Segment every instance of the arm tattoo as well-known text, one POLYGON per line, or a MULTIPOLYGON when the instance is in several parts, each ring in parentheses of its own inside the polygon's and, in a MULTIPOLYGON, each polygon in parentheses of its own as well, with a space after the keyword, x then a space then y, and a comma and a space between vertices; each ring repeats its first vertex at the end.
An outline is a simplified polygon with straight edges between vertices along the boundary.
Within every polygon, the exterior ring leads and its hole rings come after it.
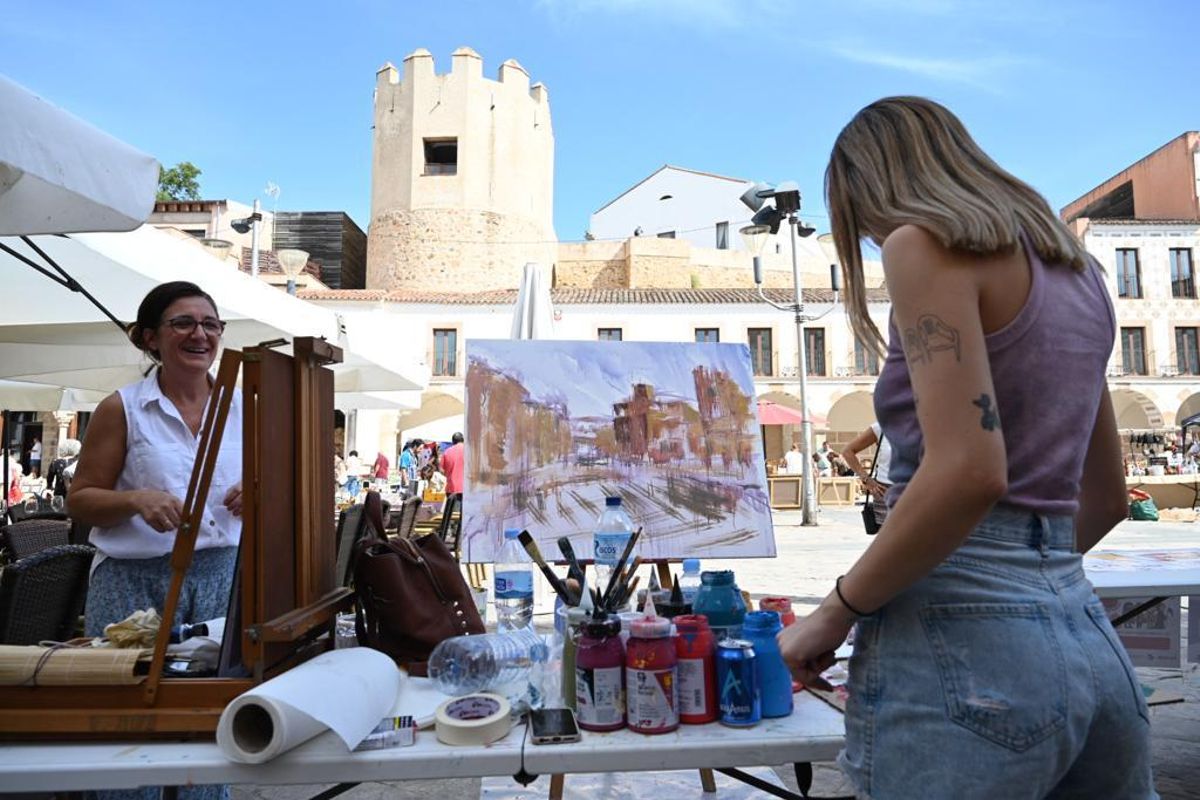
POLYGON ((999 418, 996 410, 993 406, 990 396, 986 394, 981 394, 977 400, 973 400, 972 403, 981 409, 982 414, 980 422, 982 429, 989 431, 993 431, 999 427, 999 418))
POLYGON ((906 328, 903 334, 904 349, 908 363, 913 364, 931 361, 934 353, 941 351, 952 351, 956 361, 961 361, 960 333, 936 316, 931 314, 926 314, 919 317, 916 328, 906 328))

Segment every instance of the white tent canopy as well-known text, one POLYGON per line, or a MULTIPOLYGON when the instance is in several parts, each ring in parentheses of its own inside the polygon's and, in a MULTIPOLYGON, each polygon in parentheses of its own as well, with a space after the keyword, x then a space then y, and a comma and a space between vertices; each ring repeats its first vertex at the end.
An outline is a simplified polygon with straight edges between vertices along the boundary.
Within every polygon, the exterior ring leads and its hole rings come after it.
POLYGON ((545 279, 541 267, 533 262, 525 264, 514 312, 511 334, 511 339, 541 339, 554 338, 553 314, 549 283, 545 279))
POLYGON ((25 411, 92 411, 104 397, 106 393, 85 390, 71 389, 40 384, 15 381, 0 380, 0 409, 17 409, 25 411))
POLYGON ((226 265, 193 241, 181 239, 148 226, 128 233, 101 233, 20 238, 0 237, 0 284, 5 287, 6 302, 0 310, 0 378, 94 390, 112 390, 139 377, 150 363, 128 341, 122 332, 82 295, 56 283, 21 260, 46 265, 34 248, 40 249, 118 318, 132 322, 142 297, 157 284, 175 280, 192 280, 212 296, 228 325, 223 344, 239 348, 278 338, 321 337, 345 349, 344 363, 335 367, 335 390, 365 392, 419 390, 427 383, 426 369, 379 344, 383 332, 369 328, 361 318, 345 318, 285 293, 226 265))
POLYGON ((0 75, 0 235, 44 234, 86 231, 129 231, 141 225, 153 209, 158 181, 159 162, 55 106, 0 75))

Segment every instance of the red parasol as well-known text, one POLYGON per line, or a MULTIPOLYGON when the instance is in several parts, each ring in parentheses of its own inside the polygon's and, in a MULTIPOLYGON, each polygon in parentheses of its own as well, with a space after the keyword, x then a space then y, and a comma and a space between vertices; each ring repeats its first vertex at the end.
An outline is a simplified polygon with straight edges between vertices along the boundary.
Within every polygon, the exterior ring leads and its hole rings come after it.
MULTIPOLYGON (((758 400, 758 413, 760 425, 802 425, 803 417, 800 412, 769 400, 758 400)), ((826 420, 822 416, 810 413, 809 420, 815 426, 820 426, 826 424, 826 420)))

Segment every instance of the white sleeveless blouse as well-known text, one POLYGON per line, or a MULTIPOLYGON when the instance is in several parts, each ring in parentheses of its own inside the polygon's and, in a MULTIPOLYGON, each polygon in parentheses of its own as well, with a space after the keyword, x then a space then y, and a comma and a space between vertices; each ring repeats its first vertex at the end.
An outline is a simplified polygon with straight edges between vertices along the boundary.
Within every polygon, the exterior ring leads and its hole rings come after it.
MULTIPOLYGON (((124 409, 127 431, 125 463, 113 489, 120 491, 143 489, 166 491, 184 501, 199 443, 170 399, 163 394, 155 370, 143 380, 119 389, 124 409)), ((228 491, 242 480, 242 397, 240 389, 235 389, 196 545, 196 550, 233 546, 239 544, 242 522, 224 507, 223 501, 228 491)), ((175 532, 158 533, 138 513, 120 524, 92 529, 89 540, 98 550, 96 564, 104 557, 139 559, 159 557, 172 551, 175 539, 175 532)))

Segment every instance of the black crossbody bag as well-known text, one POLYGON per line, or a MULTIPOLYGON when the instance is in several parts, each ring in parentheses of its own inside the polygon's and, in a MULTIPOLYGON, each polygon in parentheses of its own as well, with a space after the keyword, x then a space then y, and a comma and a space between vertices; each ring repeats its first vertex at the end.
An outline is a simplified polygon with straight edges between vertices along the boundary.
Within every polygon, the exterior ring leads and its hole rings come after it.
MULTIPOLYGON (((881 527, 876 518, 875 514, 874 497, 868 490, 862 511, 863 524, 867 535, 876 535, 881 527)), ((876 451, 871 470, 868 476, 868 480, 873 480, 877 469, 879 458, 879 447, 877 446, 876 451)))

